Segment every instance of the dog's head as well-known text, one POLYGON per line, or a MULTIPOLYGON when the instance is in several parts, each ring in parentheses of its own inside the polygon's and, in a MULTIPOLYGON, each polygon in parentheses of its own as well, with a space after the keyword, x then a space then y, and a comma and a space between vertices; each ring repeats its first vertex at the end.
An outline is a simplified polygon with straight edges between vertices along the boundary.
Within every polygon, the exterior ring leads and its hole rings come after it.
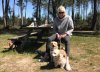
POLYGON ((50 44, 50 45, 52 49, 52 50, 56 48, 57 50, 58 48, 58 43, 54 41, 53 40, 50 44))

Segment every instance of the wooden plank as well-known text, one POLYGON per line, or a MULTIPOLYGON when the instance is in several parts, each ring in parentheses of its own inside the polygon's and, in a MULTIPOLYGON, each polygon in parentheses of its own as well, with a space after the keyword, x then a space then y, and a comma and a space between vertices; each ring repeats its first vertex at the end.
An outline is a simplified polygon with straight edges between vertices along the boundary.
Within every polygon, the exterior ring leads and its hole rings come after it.
POLYGON ((96 32, 94 31, 73 31, 73 33, 80 34, 94 34, 96 32))
POLYGON ((73 33, 95 33, 95 31, 73 31, 73 33))
POLYGON ((39 33, 37 32, 33 32, 29 35, 33 35, 39 33))
POLYGON ((25 35, 16 36, 8 39, 9 40, 13 39, 17 39, 25 37, 27 34, 23 34, 25 35))

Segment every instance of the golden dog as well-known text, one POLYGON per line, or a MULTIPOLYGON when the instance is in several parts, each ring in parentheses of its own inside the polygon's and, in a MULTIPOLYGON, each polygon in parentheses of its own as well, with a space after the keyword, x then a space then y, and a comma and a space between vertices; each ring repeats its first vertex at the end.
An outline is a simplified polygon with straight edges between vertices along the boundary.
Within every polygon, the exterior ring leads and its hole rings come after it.
POLYGON ((59 49, 58 48, 58 43, 54 41, 53 41, 49 44, 51 44, 50 55, 51 55, 51 59, 54 63, 55 68, 56 67, 59 65, 62 67, 60 68, 64 68, 66 64, 67 60, 67 55, 64 49, 63 48, 63 47, 59 49))

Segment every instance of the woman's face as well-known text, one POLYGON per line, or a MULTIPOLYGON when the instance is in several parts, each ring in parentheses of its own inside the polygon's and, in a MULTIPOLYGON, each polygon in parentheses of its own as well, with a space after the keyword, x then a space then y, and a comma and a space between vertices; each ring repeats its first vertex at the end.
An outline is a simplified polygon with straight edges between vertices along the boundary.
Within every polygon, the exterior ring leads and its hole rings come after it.
POLYGON ((58 12, 58 16, 60 19, 64 18, 65 14, 65 12, 61 11, 63 12, 58 12))

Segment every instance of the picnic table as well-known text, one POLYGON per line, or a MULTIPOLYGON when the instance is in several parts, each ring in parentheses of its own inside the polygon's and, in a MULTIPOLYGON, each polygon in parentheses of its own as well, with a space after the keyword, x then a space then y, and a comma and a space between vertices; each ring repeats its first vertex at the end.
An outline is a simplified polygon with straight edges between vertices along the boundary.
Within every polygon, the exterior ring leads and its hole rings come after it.
POLYGON ((41 36, 42 38, 42 35, 49 32, 53 27, 49 25, 43 25, 39 26, 36 26, 32 27, 34 26, 27 26, 22 28, 28 30, 26 34, 29 38, 30 35, 38 35, 36 36, 40 38, 41 36))
POLYGON ((23 47, 25 44, 25 42, 27 42, 30 36, 36 36, 37 38, 37 40, 41 40, 43 36, 44 36, 50 32, 50 30, 54 27, 47 25, 43 25, 39 26, 35 26, 34 27, 32 26, 27 26, 22 28, 28 30, 26 33, 26 37, 24 38, 23 47))
POLYGON ((43 39, 42 38, 45 34, 49 33, 49 32, 53 27, 49 25, 42 25, 40 26, 30 26, 22 27, 22 29, 26 30, 26 33, 20 36, 14 37, 9 39, 11 43, 15 44, 16 43, 20 42, 21 44, 17 46, 21 46, 20 47, 22 50, 25 45, 27 41, 28 43, 29 37, 34 36, 38 37, 37 38, 37 40, 43 39))

